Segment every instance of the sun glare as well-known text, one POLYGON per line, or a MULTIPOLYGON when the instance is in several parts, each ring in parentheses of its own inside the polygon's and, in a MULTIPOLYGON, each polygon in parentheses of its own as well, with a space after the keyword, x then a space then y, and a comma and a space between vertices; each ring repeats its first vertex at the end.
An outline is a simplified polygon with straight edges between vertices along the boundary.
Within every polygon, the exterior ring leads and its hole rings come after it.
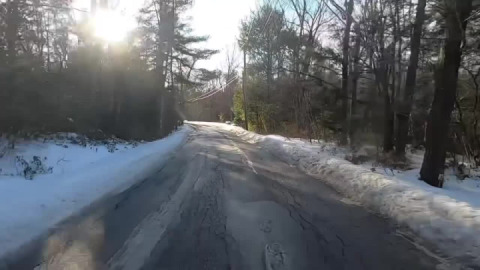
POLYGON ((118 42, 124 40, 128 33, 133 27, 133 26, 130 20, 118 12, 112 11, 101 10, 97 14, 94 20, 94 26, 95 36, 104 40, 108 42, 118 42))

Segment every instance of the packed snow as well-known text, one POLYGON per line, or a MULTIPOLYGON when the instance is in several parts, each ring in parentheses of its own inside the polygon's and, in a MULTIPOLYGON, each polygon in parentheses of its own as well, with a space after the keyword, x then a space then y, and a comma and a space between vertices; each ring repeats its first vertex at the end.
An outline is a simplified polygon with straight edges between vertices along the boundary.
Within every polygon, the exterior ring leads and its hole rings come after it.
POLYGON ((234 133, 250 143, 257 143, 291 164, 297 166, 304 171, 322 181, 326 182, 336 190, 359 202, 373 210, 392 218, 402 224, 406 225, 426 239, 433 242, 447 254, 460 260, 466 259, 480 265, 480 181, 476 179, 467 179, 460 182, 451 176, 446 182, 443 189, 432 187, 422 181, 418 180, 418 168, 404 172, 380 168, 374 169, 370 166, 361 166, 355 165, 345 160, 345 156, 349 152, 331 143, 317 141, 313 143, 300 139, 291 139, 274 135, 263 136, 232 125, 213 123, 201 123, 214 126, 234 133))
POLYGON ((129 188, 134 184, 155 172, 169 157, 172 152, 184 142, 190 131, 189 126, 184 126, 180 130, 161 140, 148 143, 132 143, 116 140, 112 140, 100 142, 80 140, 75 134, 66 134, 60 136, 16 141, 14 149, 9 149, 5 139, 0 140, 0 148, 2 155, 0 159, 0 219, 0 257, 17 249, 27 242, 44 233, 50 228, 94 202, 109 194, 117 194, 129 188), (32 168, 38 172, 29 177, 25 175, 25 167, 32 168), (23 159, 28 165, 18 161, 23 159))

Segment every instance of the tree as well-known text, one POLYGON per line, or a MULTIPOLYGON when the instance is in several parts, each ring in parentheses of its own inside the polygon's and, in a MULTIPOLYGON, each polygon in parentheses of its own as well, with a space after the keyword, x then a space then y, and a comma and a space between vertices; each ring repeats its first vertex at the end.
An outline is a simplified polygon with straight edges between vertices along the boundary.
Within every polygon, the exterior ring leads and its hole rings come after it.
POLYGON ((285 63, 284 55, 288 49, 288 44, 286 40, 289 34, 285 18, 284 12, 268 4, 263 6, 256 12, 252 13, 251 17, 242 23, 239 44, 243 50, 247 50, 250 63, 247 67, 247 72, 244 76, 249 82, 246 88, 249 94, 246 100, 250 103, 250 89, 255 84, 255 95, 258 99, 252 104, 246 104, 246 109, 248 112, 247 118, 250 126, 254 126, 260 131, 272 130, 276 122, 272 117, 275 111, 273 102, 278 95, 277 91, 273 92, 272 89, 275 89, 275 76, 279 74, 285 63))
POLYGON ((347 126, 348 122, 348 107, 349 85, 349 56, 351 27, 353 22, 353 18, 352 15, 354 7, 354 1, 350 0, 345 2, 346 6, 346 12, 345 16, 346 18, 345 23, 345 27, 343 36, 342 49, 342 95, 342 110, 343 132, 341 143, 343 144, 347 144, 348 128, 347 126))
POLYGON ((173 115, 168 115, 165 110, 172 105, 172 112, 176 112, 180 111, 178 104, 184 99, 185 91, 184 87, 188 87, 194 85, 194 79, 189 78, 195 68, 195 63, 200 60, 207 59, 218 51, 214 50, 194 48, 196 44, 206 41, 208 37, 192 35, 192 31, 188 24, 181 15, 187 8, 191 6, 191 0, 151 0, 141 11, 140 22, 143 32, 142 36, 143 40, 142 45, 150 62, 153 64, 158 75, 158 84, 159 88, 156 93, 159 112, 157 113, 160 132, 165 135, 169 133, 172 127, 176 126, 181 117, 177 114, 173 115), (184 69, 189 70, 184 73, 184 69))
POLYGON ((446 24, 446 39, 443 54, 439 63, 439 67, 435 80, 435 93, 428 121, 426 136, 426 145, 425 154, 420 174, 420 178, 432 186, 441 187, 444 183, 438 176, 443 173, 445 162, 448 133, 450 124, 451 114, 454 107, 457 89, 458 74, 462 55, 462 46, 466 39, 465 34, 470 14, 472 10, 472 0, 457 1, 449 0, 442 1, 442 15, 444 16, 446 24))
POLYGON ((357 124, 356 121, 358 121, 357 112, 357 96, 358 82, 360 75, 361 70, 360 61, 361 39, 361 33, 360 24, 356 22, 355 27, 355 41, 352 55, 353 61, 352 66, 353 64, 353 71, 349 72, 351 76, 350 81, 351 96, 350 109, 350 115, 348 121, 348 133, 351 147, 355 145, 355 132, 357 128, 357 124))
POLYGON ((405 156, 405 147, 407 142, 408 132, 408 124, 410 117, 415 89, 416 80, 420 50, 422 30, 425 19, 425 14, 426 0, 419 0, 417 6, 416 15, 410 49, 410 60, 407 73, 405 88, 403 95, 402 105, 398 108, 397 117, 398 124, 396 140, 396 152, 397 156, 405 156))
POLYGON ((249 56, 255 64, 255 69, 265 78, 265 97, 268 103, 270 98, 273 79, 274 75, 279 68, 281 61, 279 57, 284 48, 285 44, 282 40, 284 36, 284 32, 286 28, 284 13, 270 5, 266 5, 261 7, 259 11, 255 14, 253 14, 252 20, 243 26, 241 35, 247 39, 249 56))
POLYGON ((36 132, 75 132, 97 137, 114 136, 123 138, 152 139, 167 135, 178 126, 181 112, 178 103, 183 97, 182 84, 203 84, 201 76, 208 76, 209 71, 204 70, 195 75, 195 61, 207 58, 217 52, 197 46, 207 38, 193 36, 184 17, 180 16, 190 5, 191 1, 181 0, 150 0, 140 15, 139 27, 131 32, 122 42, 110 43, 95 36, 92 21, 97 3, 103 8, 109 8, 108 1, 92 1, 92 14, 73 18, 72 0, 10 0, 0 2, 0 133, 14 134, 36 132), (160 121, 162 126, 157 128, 160 121))

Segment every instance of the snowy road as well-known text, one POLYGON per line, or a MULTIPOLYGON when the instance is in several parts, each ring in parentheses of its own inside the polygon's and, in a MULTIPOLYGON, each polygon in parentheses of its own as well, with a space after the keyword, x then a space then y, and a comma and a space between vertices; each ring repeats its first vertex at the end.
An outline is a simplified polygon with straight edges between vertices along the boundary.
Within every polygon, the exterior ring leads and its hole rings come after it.
POLYGON ((105 199, 86 209, 82 214, 70 219, 53 231, 50 237, 35 244, 18 256, 13 257, 3 266, 9 269, 56 269, 301 269, 433 269, 444 266, 443 261, 405 230, 346 199, 324 184, 290 166, 257 145, 245 143, 236 137, 215 127, 196 124, 188 141, 158 172, 125 192, 105 199))

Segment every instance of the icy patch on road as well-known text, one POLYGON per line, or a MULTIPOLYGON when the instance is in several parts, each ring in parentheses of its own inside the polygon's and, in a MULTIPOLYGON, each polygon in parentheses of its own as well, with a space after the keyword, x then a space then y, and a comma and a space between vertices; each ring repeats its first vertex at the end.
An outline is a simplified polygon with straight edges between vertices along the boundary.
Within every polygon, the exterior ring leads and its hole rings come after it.
MULTIPOLYGON (((35 148, 42 148, 43 153, 52 157, 47 160, 55 160, 65 154, 66 159, 72 160, 71 164, 66 162, 51 174, 37 176, 33 181, 25 180, 22 176, 6 177, 0 179, 0 258, 38 236, 42 234, 61 221, 108 194, 117 194, 127 189, 139 181, 155 173, 168 158, 171 152, 183 143, 190 130, 189 126, 185 126, 178 131, 166 138, 154 142, 142 144, 137 147, 109 153, 108 150, 86 152, 90 151, 71 146, 60 152, 55 147, 36 145, 35 148), (55 155, 48 154, 51 149, 55 155)), ((26 147, 25 152, 32 152, 31 148, 26 147)))
POLYGON ((408 226, 423 237, 435 243, 449 255, 461 260, 466 259, 473 260, 475 264, 480 265, 480 196, 474 197, 466 194, 462 189, 452 190, 434 188, 410 176, 408 180, 375 172, 344 160, 342 150, 327 143, 318 142, 314 144, 298 139, 290 139, 279 136, 265 136, 246 131, 242 128, 230 125, 215 123, 198 123, 232 132, 250 143, 257 143, 286 161, 297 166, 307 173, 321 180, 326 182, 338 191, 374 210, 408 226))

